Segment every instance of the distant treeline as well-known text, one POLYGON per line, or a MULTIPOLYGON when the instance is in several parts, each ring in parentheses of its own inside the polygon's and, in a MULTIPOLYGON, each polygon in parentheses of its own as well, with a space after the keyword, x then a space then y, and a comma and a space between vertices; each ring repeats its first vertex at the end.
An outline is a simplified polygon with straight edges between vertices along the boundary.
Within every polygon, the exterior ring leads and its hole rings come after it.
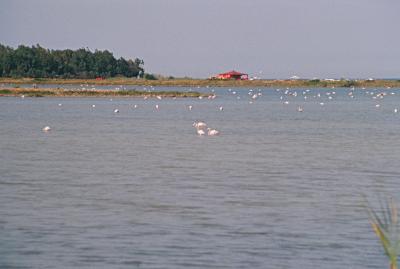
POLYGON ((127 60, 123 58, 116 59, 111 52, 107 51, 96 50, 93 52, 88 49, 83 48, 76 50, 49 50, 38 45, 30 47, 21 45, 16 49, 0 44, 0 77, 21 77, 44 78, 94 78, 101 77, 105 78, 118 76, 131 77, 141 77, 144 75, 143 60, 138 59, 132 60, 127 60))

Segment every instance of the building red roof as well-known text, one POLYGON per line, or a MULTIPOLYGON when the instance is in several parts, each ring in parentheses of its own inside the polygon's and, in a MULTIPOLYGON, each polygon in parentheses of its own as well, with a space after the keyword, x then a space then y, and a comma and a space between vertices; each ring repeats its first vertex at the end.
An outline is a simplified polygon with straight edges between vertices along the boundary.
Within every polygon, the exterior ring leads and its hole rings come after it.
POLYGON ((246 75, 248 74, 238 72, 234 70, 224 73, 218 74, 221 75, 233 75, 235 76, 246 75))
POLYGON ((229 79, 244 80, 248 80, 248 74, 238 72, 234 70, 224 73, 221 73, 215 76, 211 77, 213 79, 229 79))

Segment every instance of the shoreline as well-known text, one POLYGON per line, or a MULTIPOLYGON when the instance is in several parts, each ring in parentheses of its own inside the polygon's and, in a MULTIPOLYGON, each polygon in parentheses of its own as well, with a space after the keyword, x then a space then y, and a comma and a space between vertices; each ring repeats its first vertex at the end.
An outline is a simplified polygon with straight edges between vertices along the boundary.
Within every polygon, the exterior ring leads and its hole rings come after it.
POLYGON ((34 88, 0 87, 0 97, 18 97, 22 96, 31 97, 95 97, 109 97, 136 98, 181 98, 192 98, 205 97, 210 95, 208 94, 202 94, 198 92, 158 91, 151 92, 145 91, 139 91, 134 89, 130 90, 68 90, 53 88, 40 89, 34 88))
POLYGON ((348 80, 328 81, 315 79, 311 80, 226 80, 196 79, 165 79, 151 80, 131 78, 110 78, 98 80, 99 79, 57 79, 35 78, 0 78, 0 84, 58 84, 63 85, 67 84, 72 85, 79 85, 84 84, 108 86, 119 85, 145 86, 186 87, 262 87, 311 88, 352 87, 358 88, 395 87, 400 87, 400 80, 348 80))

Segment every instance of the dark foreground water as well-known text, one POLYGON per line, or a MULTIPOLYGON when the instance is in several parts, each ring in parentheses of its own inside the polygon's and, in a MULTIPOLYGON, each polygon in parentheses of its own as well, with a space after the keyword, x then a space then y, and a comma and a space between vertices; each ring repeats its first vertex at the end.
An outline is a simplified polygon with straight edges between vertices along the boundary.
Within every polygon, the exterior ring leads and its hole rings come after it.
POLYGON ((231 89, 216 89, 217 99, 152 99, 64 98, 0 98, 0 268, 342 268, 386 268, 388 263, 369 225, 360 194, 365 193, 373 202, 376 195, 385 192, 400 200, 400 114, 393 111, 400 106, 400 95, 397 89, 374 90, 324 89, 304 90, 290 91, 271 89, 231 89), (196 120, 202 120, 222 132, 219 137, 198 137, 191 123, 196 120), (40 130, 47 124, 53 129, 46 134, 40 130), (254 100, 250 97, 260 92, 261 96, 254 100), (375 95, 386 92, 383 99, 375 95), (298 105, 305 110, 301 113, 297 111, 298 105), (112 113, 117 108, 121 113, 112 113))

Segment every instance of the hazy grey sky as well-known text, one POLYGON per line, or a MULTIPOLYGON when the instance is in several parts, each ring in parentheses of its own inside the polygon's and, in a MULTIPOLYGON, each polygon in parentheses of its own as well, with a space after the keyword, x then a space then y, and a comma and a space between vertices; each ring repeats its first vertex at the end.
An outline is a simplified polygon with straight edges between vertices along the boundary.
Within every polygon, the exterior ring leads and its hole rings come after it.
POLYGON ((400 0, 130 0, 0 0, 0 43, 15 47, 20 44, 28 45, 39 44, 47 48, 58 49, 72 48, 109 49, 117 57, 134 58, 144 59, 146 72, 178 76, 207 77, 215 73, 233 69, 266 78, 283 78, 295 75, 302 77, 373 77, 400 78, 400 0))

